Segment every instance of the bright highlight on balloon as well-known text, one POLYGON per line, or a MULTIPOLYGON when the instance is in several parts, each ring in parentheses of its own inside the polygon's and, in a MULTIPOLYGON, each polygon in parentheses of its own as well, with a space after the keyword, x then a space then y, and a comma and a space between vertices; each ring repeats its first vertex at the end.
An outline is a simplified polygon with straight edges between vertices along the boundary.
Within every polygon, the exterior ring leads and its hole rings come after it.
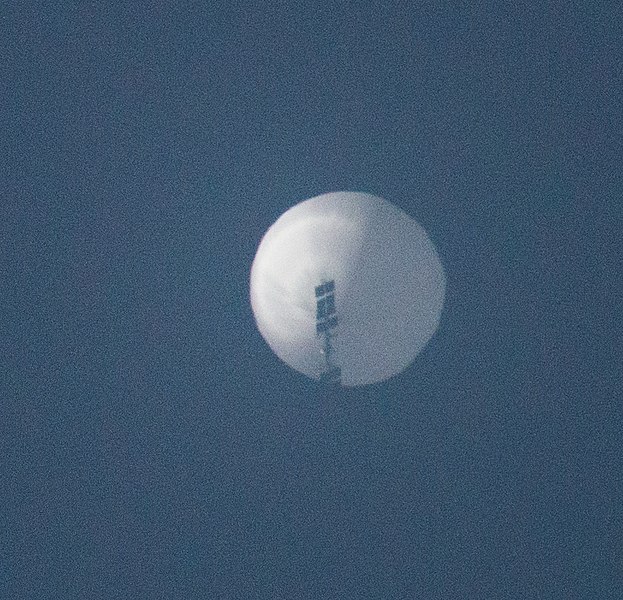
POLYGON ((423 228, 399 208, 380 198, 366 193, 336 192, 321 195, 297 204, 281 216, 268 230, 261 242, 252 266, 250 280, 250 298, 258 329, 276 355, 293 368, 310 377, 347 386, 357 386, 382 381, 404 370, 424 347, 438 327, 445 293, 445 275, 435 248, 423 228))

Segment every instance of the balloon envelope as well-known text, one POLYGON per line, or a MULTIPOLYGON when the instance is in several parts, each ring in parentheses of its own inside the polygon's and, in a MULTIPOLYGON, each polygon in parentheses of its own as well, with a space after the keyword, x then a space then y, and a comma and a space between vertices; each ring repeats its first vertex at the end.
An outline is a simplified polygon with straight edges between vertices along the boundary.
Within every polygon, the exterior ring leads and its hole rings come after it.
POLYGON ((341 369, 341 384, 348 386, 364 385, 384 380, 404 370, 424 347, 438 326, 445 293, 445 278, 443 268, 435 249, 424 229, 404 212, 387 201, 369 194, 350 192, 336 192, 321 195, 297 204, 281 216, 268 230, 260 244, 251 269, 250 284, 250 299, 259 331, 276 354, 291 367, 312 378, 319 379, 326 367, 321 340, 316 332, 316 308, 315 287, 326 281, 335 280, 335 299, 338 321, 333 342, 336 363, 341 369))

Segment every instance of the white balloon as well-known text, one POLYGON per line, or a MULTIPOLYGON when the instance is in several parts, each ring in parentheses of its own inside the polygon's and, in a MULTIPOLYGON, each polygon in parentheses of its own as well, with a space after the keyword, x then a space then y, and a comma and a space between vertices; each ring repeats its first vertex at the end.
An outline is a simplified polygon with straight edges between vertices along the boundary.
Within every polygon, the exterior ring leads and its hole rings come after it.
POLYGON ((435 248, 423 228, 404 212, 387 201, 369 194, 350 192, 335 192, 321 195, 297 204, 282 215, 268 230, 261 242, 252 265, 250 279, 250 299, 259 331, 277 356, 296 370, 317 380, 326 368, 321 339, 316 332, 316 308, 315 287, 325 281, 335 280, 335 298, 338 320, 334 341, 335 361, 341 369, 341 384, 347 386, 364 385, 384 380, 404 370, 424 347, 438 327, 445 293, 445 274, 435 248))

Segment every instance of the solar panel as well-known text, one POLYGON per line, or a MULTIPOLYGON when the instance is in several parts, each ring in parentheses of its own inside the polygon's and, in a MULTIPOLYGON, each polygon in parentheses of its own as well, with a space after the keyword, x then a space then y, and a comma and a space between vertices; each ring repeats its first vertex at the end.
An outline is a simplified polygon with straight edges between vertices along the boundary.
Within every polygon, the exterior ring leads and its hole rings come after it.
POLYGON ((336 312, 335 305, 335 298, 332 294, 321 298, 317 302, 317 320, 321 320, 333 314, 336 312))
POLYGON ((335 287, 335 281, 331 279, 331 281, 323 283, 315 287, 315 296, 318 298, 334 291, 335 287))
POLYGON ((335 303, 335 297, 333 294, 329 295, 325 298, 325 312, 327 316, 334 314, 335 314, 336 310, 335 303))
POLYGON ((322 333, 327 331, 336 327, 338 323, 337 316, 334 316, 325 321, 318 322, 316 326, 317 333, 322 333))
POLYGON ((325 318, 326 317, 325 304, 324 300, 320 299, 317 303, 317 308, 316 319, 319 321, 325 318))
POLYGON ((338 321, 336 313, 335 288, 335 280, 326 281, 315 287, 316 305, 317 310, 316 317, 316 330, 318 335, 322 336, 323 340, 323 347, 321 351, 324 356, 325 368, 325 372, 320 375, 320 380, 327 383, 339 385, 341 380, 341 369, 334 364, 334 349, 332 345, 332 341, 334 334, 331 330, 337 327, 338 321))

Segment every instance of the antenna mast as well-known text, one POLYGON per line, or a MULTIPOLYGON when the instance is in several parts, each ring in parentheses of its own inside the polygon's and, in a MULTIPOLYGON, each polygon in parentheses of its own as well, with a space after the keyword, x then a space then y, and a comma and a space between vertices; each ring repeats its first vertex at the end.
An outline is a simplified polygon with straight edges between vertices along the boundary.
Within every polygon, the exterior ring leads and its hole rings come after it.
POLYGON ((319 285, 315 287, 315 293, 317 310, 316 321, 316 334, 322 338, 322 351, 325 361, 325 368, 320 377, 320 381, 328 383, 340 385, 341 381, 341 370, 335 362, 335 350, 333 346, 333 339, 336 335, 335 330, 338 323, 335 304, 335 280, 324 281, 319 285))

